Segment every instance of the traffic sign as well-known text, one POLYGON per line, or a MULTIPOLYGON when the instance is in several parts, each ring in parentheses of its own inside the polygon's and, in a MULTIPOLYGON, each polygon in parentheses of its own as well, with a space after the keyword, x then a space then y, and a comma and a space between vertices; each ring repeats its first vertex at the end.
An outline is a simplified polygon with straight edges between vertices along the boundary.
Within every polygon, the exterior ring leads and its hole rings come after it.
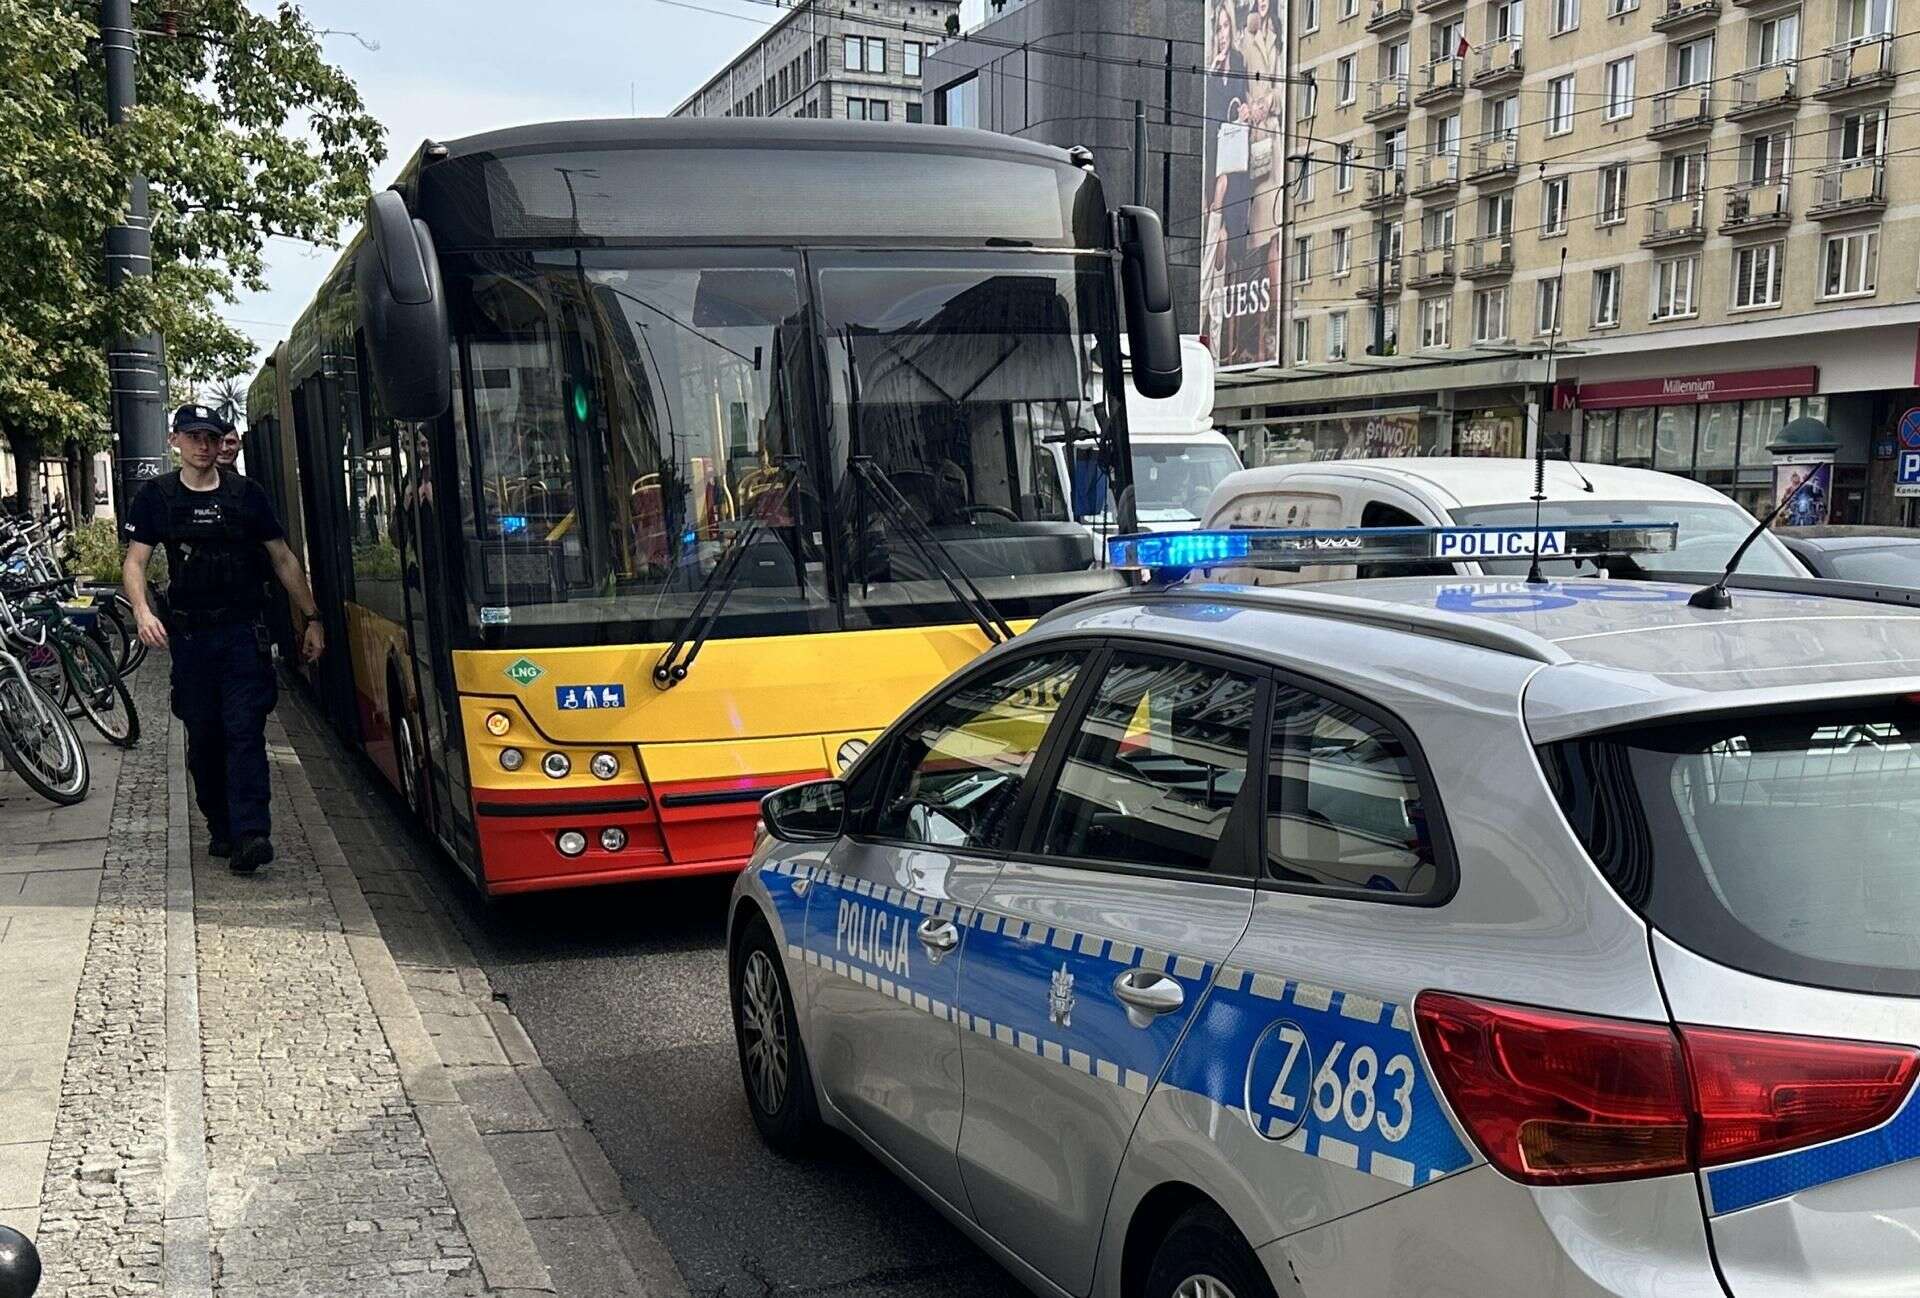
POLYGON ((1896 430, 1900 449, 1904 451, 1920 451, 1920 408, 1909 409, 1902 417, 1896 430))
POLYGON ((1920 497, 1920 449, 1902 449, 1897 458, 1894 494, 1897 498, 1920 497))

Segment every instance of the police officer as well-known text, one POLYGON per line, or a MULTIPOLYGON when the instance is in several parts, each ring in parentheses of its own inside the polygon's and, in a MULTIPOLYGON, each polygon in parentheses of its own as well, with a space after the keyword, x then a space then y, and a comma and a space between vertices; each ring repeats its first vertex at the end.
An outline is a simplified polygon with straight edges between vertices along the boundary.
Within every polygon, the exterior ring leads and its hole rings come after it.
POLYGON ((241 437, 232 424, 223 420, 223 429, 219 442, 216 462, 219 469, 224 473, 239 474, 236 466, 241 447, 241 437))
POLYGON ((171 647, 173 709, 187 730, 188 761, 199 805, 208 823, 211 854, 229 857, 233 870, 248 873, 273 860, 264 726, 278 694, 264 619, 269 575, 281 583, 305 628, 301 648, 307 662, 317 661, 325 646, 309 583, 261 486, 218 466, 219 446, 228 426, 206 406, 188 405, 175 412, 171 440, 183 467, 141 487, 128 512, 129 543, 122 582, 142 641, 154 649, 171 647), (166 547, 169 578, 162 612, 155 612, 144 575, 155 544, 166 547))

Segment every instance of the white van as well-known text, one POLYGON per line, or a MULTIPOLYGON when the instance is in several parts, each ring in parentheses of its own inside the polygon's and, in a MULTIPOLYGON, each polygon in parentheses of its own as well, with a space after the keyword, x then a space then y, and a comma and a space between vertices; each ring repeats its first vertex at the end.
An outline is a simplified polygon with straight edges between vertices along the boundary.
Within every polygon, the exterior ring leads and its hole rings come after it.
MULTIPOLYGON (((1206 527, 1320 528, 1394 526, 1532 526, 1535 465, 1532 460, 1470 457, 1408 457, 1306 462, 1241 470, 1217 486, 1206 509, 1206 527)), ((1622 557, 1606 566, 1613 577, 1722 570, 1757 520, 1719 491, 1689 479, 1652 470, 1548 459, 1541 521, 1551 527, 1600 522, 1678 522, 1678 548, 1669 555, 1622 557)), ((1766 535, 1745 555, 1740 570, 1748 574, 1805 576, 1805 569, 1775 537, 1766 535)), ((1357 576, 1356 565, 1326 565, 1289 572, 1259 571, 1225 577, 1271 585, 1357 576)), ((1525 575, 1529 562, 1524 558, 1438 566, 1467 575, 1525 575)), ((1552 575, 1591 575, 1595 569, 1589 561, 1569 560, 1542 565, 1552 575)))

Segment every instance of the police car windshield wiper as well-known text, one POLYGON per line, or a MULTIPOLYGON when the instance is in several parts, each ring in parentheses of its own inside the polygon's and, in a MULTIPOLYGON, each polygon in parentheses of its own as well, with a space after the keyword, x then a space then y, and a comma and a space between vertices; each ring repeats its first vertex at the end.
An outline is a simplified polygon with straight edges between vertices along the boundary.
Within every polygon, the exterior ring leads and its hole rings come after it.
POLYGON ((858 486, 866 486, 885 515, 918 552, 925 563, 938 574, 955 601, 961 605, 992 645, 1013 639, 1015 631, 968 574, 945 543, 934 534, 871 456, 853 456, 849 462, 858 486))
POLYGON ((1695 592, 1688 601, 1690 606, 1703 609, 1724 610, 1731 607, 1732 601, 1727 586, 1748 551, 1797 497, 1817 480, 1820 475, 1817 470, 1807 474, 1803 481, 1777 503, 1775 507, 1753 528, 1734 552, 1718 581, 1695 592))
MULTIPOLYGON (((772 533, 771 520, 783 515, 800 477, 798 457, 782 457, 777 468, 777 487, 761 494, 745 524, 731 536, 702 585, 696 604, 678 629, 673 642, 654 668, 653 679, 657 689, 670 689, 686 678, 738 584, 747 554, 762 533, 772 533)), ((804 557, 796 553, 793 557, 802 593, 806 588, 804 557)))

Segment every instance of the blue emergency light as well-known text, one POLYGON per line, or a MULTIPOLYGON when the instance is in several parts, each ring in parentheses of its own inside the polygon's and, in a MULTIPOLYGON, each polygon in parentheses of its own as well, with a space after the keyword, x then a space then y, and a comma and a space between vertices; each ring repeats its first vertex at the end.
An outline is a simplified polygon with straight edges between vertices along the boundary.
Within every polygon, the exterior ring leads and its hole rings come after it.
POLYGON ((1678 523, 1671 522, 1566 523, 1558 526, 1388 527, 1316 529, 1241 529, 1119 536, 1108 541, 1108 561, 1114 569, 1147 573, 1166 581, 1192 571, 1221 567, 1284 569, 1312 565, 1362 563, 1377 565, 1470 562, 1538 558, 1549 560, 1669 553, 1677 546, 1678 523))

